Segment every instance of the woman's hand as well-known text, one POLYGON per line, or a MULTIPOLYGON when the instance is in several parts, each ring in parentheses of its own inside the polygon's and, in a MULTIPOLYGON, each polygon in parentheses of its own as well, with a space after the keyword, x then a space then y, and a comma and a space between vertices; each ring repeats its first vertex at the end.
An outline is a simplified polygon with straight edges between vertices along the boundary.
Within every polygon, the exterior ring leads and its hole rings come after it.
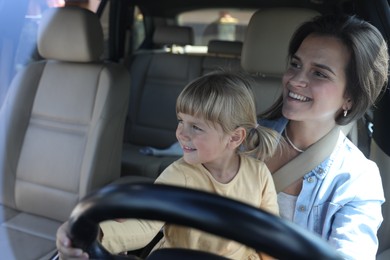
POLYGON ((87 253, 82 251, 82 249, 76 248, 72 248, 71 240, 70 239, 67 235, 66 231, 68 226, 68 222, 65 222, 58 228, 56 236, 56 247, 57 247, 60 259, 64 260, 81 259, 89 259, 89 257, 87 253))

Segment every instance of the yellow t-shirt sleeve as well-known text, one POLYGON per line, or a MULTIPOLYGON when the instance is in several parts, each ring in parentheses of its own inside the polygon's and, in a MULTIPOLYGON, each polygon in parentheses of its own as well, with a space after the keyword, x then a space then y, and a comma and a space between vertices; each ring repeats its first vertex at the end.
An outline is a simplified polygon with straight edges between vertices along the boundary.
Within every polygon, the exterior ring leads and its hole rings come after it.
POLYGON ((145 246, 154 238, 164 225, 164 222, 156 221, 150 221, 134 219, 128 219, 123 222, 118 222, 114 220, 111 220, 100 223, 100 228, 103 233, 103 237, 101 243, 109 252, 113 254, 117 254, 122 252, 129 251, 141 248, 145 246))
MULTIPOLYGON (((162 228, 165 222, 135 219, 127 219, 123 222, 118 222, 114 220, 107 221, 100 223, 100 228, 103 233, 102 244, 110 253, 115 254, 127 251, 135 250, 146 246, 157 234, 162 228)), ((177 170, 177 163, 173 163, 156 179, 155 184, 166 184, 180 186, 185 186, 185 178, 181 172, 177 170)))

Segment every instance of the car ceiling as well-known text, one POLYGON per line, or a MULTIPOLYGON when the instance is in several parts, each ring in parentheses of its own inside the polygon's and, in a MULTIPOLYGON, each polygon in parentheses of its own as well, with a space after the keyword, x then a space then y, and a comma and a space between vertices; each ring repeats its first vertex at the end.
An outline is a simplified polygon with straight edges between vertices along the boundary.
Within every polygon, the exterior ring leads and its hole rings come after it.
POLYGON ((287 6, 292 7, 304 7, 317 10, 322 13, 329 12, 335 12, 337 8, 348 5, 345 3, 352 2, 348 0, 293 0, 295 1, 287 0, 185 0, 185 4, 183 4, 183 0, 162 0, 158 1, 152 0, 136 0, 132 2, 141 8, 145 14, 153 16, 168 17, 173 17, 182 12, 202 8, 221 8, 225 7, 234 8, 244 8, 257 9, 269 7, 287 6))

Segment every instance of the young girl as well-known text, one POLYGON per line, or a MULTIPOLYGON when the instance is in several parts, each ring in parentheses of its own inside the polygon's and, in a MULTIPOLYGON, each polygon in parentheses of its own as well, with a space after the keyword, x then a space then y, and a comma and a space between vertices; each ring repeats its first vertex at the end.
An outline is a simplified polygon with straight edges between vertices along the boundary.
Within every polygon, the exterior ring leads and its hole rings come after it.
MULTIPOLYGON (((178 119, 178 125, 176 135, 184 153, 183 157, 168 167, 157 179, 155 183, 176 185, 216 193, 246 203, 278 215, 276 194, 273 181, 268 169, 262 161, 274 154, 278 140, 278 134, 272 130, 258 125, 256 119, 256 112, 254 98, 246 79, 242 76, 225 72, 216 72, 199 78, 187 85, 177 99, 176 111, 178 119), (262 159, 257 161, 254 157, 262 159)), ((209 252, 233 259, 261 259, 260 255, 252 249, 232 241, 229 241, 195 229, 156 222, 130 219, 121 221, 108 221, 100 224, 102 235, 102 243, 111 253, 119 253, 145 246, 163 226, 164 238, 156 245, 154 249, 169 247, 193 249, 209 252)), ((65 233, 65 224, 57 231, 57 246, 62 258, 80 256, 87 256, 79 249, 70 248, 70 242, 65 233)))

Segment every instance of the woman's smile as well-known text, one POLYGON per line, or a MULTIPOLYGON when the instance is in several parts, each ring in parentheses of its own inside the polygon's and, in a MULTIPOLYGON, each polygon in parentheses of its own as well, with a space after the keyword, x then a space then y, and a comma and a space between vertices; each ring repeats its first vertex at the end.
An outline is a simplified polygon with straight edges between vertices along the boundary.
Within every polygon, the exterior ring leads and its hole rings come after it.
POLYGON ((291 91, 288 91, 288 97, 289 97, 295 100, 303 102, 308 102, 312 100, 312 99, 302 95, 295 93, 291 91))

